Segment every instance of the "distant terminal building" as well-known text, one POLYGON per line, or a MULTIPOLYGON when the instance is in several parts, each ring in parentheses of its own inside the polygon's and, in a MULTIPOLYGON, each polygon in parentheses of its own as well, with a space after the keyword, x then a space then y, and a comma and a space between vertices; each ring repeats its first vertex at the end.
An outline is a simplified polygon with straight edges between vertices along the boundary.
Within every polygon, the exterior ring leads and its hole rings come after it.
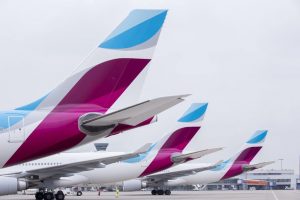
POLYGON ((269 170, 257 170, 245 173, 235 178, 225 180, 215 183, 208 184, 205 189, 208 190, 226 190, 226 189, 230 190, 257 189, 255 190, 264 189, 300 189, 300 181, 295 174, 293 170, 276 170, 273 169, 269 170))
MULTIPOLYGON (((185 191, 196 190, 266 190, 271 189, 275 190, 290 189, 300 189, 300 180, 298 175, 295 175, 294 170, 287 170, 289 169, 282 170, 268 169, 266 170, 257 170, 246 173, 234 178, 228 179, 218 182, 205 185, 187 185, 171 187, 170 189, 175 190, 185 191)), ((106 188, 109 190, 115 190, 115 185, 110 188, 106 188)), ((87 190, 91 190, 95 188, 88 187, 87 190)))
POLYGON ((250 172, 244 174, 239 177, 245 180, 264 180, 270 183, 269 184, 270 189, 296 189, 296 178, 297 178, 294 172, 294 170, 275 170, 271 169, 273 170, 257 170, 250 172))

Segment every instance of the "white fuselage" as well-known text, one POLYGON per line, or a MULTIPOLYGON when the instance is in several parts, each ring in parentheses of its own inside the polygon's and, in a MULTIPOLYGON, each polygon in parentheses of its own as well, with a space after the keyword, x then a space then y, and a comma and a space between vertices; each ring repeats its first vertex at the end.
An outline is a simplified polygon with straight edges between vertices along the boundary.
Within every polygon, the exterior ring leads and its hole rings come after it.
POLYGON ((157 152, 149 152, 149 156, 141 161, 132 163, 123 162, 119 162, 107 165, 103 168, 96 168, 90 171, 83 171, 70 176, 67 172, 65 177, 63 174, 60 178, 52 179, 53 172, 47 173, 47 169, 56 166, 65 165, 88 160, 93 159, 104 159, 113 156, 121 155, 125 153, 119 152, 87 152, 85 153, 62 153, 40 159, 10 167, 0 169, 0 176, 11 174, 15 174, 17 176, 21 175, 25 175, 28 171, 44 169, 45 172, 39 173, 39 178, 44 180, 40 186, 44 186, 56 188, 57 187, 64 187, 73 186, 79 184, 103 184, 117 182, 125 180, 138 178, 143 172, 151 162, 154 158, 157 152))
MULTIPOLYGON (((93 169, 95 170, 81 172, 77 174, 86 178, 88 180, 83 184, 110 185, 117 182, 120 182, 132 179, 139 178, 142 173, 146 168, 148 166, 147 162, 135 163, 136 164, 129 163, 119 162, 106 166, 105 168, 93 169)), ((166 186, 186 185, 195 184, 206 184, 214 182, 220 181, 223 176, 225 175, 226 171, 224 170, 216 171, 209 170, 201 172, 195 174, 174 179, 168 181, 163 183, 166 186)), ((196 163, 194 164, 181 164, 168 169, 167 169, 155 174, 161 174, 178 171, 203 167, 212 166, 208 163, 196 163)), ((73 176, 74 182, 75 182, 77 176, 73 176)), ((73 177, 68 177, 71 179, 73 177)))
MULTIPOLYGON (((1 176, 9 174, 18 174, 24 172, 24 173, 29 171, 36 170, 45 169, 45 171, 49 168, 56 166, 58 166, 75 163, 78 162, 87 161, 93 159, 103 159, 124 154, 125 153, 119 152, 86 152, 82 153, 61 153, 43 158, 17 165, 0 169, 0 176, 1 176)), ((47 174, 46 171, 44 174, 40 175, 40 178, 51 176, 51 174, 47 174)))

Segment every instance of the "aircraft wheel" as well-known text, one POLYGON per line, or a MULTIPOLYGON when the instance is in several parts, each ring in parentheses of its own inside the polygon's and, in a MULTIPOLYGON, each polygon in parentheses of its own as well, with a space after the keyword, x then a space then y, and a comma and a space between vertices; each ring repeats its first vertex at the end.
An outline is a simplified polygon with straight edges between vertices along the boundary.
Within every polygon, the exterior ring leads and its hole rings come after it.
POLYGON ((63 192, 62 191, 58 191, 55 196, 55 199, 58 200, 64 200, 65 198, 65 196, 63 192))
POLYGON ((170 190, 166 190, 164 191, 165 195, 171 195, 171 191, 170 190))
POLYGON ((45 193, 44 194, 44 200, 53 200, 54 198, 54 196, 52 192, 47 192, 45 193))
POLYGON ((80 191, 78 191, 77 194, 77 196, 82 196, 82 192, 80 191))
POLYGON ((151 193, 153 195, 157 195, 157 190, 152 190, 151 193))
POLYGON ((164 190, 157 190, 157 194, 159 195, 163 195, 164 194, 164 190))
POLYGON ((44 196, 45 195, 41 192, 36 192, 35 196, 36 200, 43 200, 44 196))

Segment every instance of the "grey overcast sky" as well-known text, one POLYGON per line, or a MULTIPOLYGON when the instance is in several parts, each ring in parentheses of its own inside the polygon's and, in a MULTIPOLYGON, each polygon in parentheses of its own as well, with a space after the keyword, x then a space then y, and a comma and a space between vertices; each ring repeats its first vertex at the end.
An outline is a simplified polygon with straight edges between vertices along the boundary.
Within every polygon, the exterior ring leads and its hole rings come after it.
MULTIPOLYGON (((257 129, 269 129, 269 134, 263 150, 254 162, 284 159, 283 167, 298 170, 298 158, 300 154, 299 136, 300 108, 300 97, 299 93, 300 75, 300 2, 296 0, 188 0, 163 1, 159 0, 111 0, 107 1, 81 0, 62 0, 28 1, 0 0, 0 70, 0 88, 1 94, 0 109, 13 108, 32 101, 47 93, 72 72, 86 55, 109 34, 132 9, 141 8, 167 8, 169 12, 145 83, 142 100, 160 96, 189 93, 193 95, 184 103, 161 115, 158 123, 125 133, 121 136, 103 140, 112 142, 110 150, 133 150, 145 142, 154 141, 172 129, 172 124, 190 102, 209 102, 209 108, 201 132, 188 148, 193 151, 209 147, 225 146, 225 150, 214 155, 201 159, 201 161, 213 161, 224 159, 236 152, 244 141, 257 129)), ((280 168, 278 162, 270 168, 280 168)), ((81 150, 89 150, 87 145, 81 150)))

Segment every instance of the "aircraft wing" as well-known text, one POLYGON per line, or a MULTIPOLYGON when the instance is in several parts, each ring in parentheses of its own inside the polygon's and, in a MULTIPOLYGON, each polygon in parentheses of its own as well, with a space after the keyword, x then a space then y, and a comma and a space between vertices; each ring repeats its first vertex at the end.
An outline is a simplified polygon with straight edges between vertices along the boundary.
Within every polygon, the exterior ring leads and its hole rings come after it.
POLYGON ((197 159, 209 154, 222 150, 224 148, 214 148, 212 149, 208 149, 194 152, 190 153, 184 154, 173 155, 172 158, 171 157, 173 163, 180 163, 190 160, 197 159))
POLYGON ((160 173, 149 175, 142 179, 144 180, 152 182, 160 182, 174 179, 185 176, 191 175, 204 171, 212 169, 219 165, 223 161, 220 161, 215 164, 204 167, 195 168, 191 169, 177 171, 164 173, 160 173))
POLYGON ((19 178, 24 178, 36 180, 36 179, 40 180, 44 178, 54 177, 56 178, 72 176, 75 173, 92 170, 96 168, 104 168, 106 165, 114 163, 132 158, 136 157, 140 154, 144 153, 150 148, 151 144, 152 143, 148 143, 143 146, 134 152, 130 153, 125 153, 117 155, 111 156, 105 156, 101 158, 93 159, 65 164, 54 166, 35 169, 21 172, 12 174, 9 175, 19 178))
POLYGON ((122 124, 126 125, 135 126, 171 107, 183 101, 182 97, 183 98, 189 95, 179 95, 177 96, 173 96, 157 98, 152 100, 150 100, 128 107, 108 114, 102 115, 95 113, 88 113, 82 116, 79 121, 81 130, 88 134, 89 133, 95 131, 95 130, 99 131, 104 130, 115 127, 118 124, 122 124))
POLYGON ((243 166, 243 170, 246 171, 251 171, 257 169, 262 168, 268 165, 275 163, 274 161, 270 161, 268 162, 264 162, 256 164, 250 165, 251 164, 245 165, 243 166))

